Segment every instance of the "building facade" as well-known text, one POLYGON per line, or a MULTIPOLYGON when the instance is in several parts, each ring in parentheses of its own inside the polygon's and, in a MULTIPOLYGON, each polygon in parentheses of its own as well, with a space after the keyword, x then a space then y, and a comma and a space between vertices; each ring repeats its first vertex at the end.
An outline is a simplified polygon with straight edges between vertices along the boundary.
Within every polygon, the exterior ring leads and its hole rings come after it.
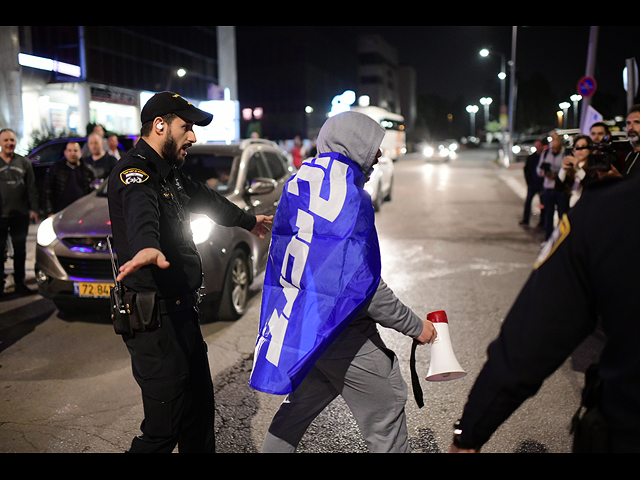
POLYGON ((217 115, 217 124, 211 128, 226 130, 222 134, 208 130, 203 138, 209 140, 237 140, 237 83, 222 84, 220 80, 236 82, 235 71, 227 73, 226 68, 235 68, 235 48, 233 27, 199 26, 188 27, 152 26, 1 26, 0 31, 0 50, 5 52, 0 61, 5 73, 1 79, 5 98, 0 99, 5 106, 0 113, 0 123, 18 132, 23 151, 35 135, 53 135, 85 136, 91 124, 101 124, 107 131, 123 135, 137 135, 140 130, 140 111, 150 96, 159 91, 172 90, 203 108, 217 111, 224 107, 225 117, 234 116, 223 126, 221 115, 217 115))

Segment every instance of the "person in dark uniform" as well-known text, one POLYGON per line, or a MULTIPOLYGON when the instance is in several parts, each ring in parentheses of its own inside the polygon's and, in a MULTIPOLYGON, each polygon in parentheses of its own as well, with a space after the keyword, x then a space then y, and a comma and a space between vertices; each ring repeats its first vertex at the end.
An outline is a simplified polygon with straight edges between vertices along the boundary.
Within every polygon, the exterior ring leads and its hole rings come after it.
MULTIPOLYGON (((640 248, 640 179, 603 180, 585 191, 580 200, 568 215, 564 216, 554 234, 541 253, 534 270, 505 320, 499 336, 488 348, 488 358, 471 391, 461 419, 456 424, 451 452, 478 452, 500 426, 526 399, 535 395, 543 383, 597 327, 602 328, 606 339, 597 367, 600 385, 597 391, 595 406, 588 412, 589 418, 600 418, 607 425, 596 433, 576 436, 574 440, 574 452, 582 452, 584 441, 603 444, 591 452, 640 452, 640 322, 637 317, 640 310, 640 248)), ((570 419, 559 419, 568 424, 570 419)))
POLYGON ((164 91, 151 98, 142 110, 141 140, 117 164, 109 178, 108 196, 114 248, 120 265, 118 279, 127 291, 142 296, 142 292, 154 292, 161 319, 141 331, 122 335, 132 359, 133 374, 142 391, 144 418, 141 428, 142 433, 134 439, 128 452, 172 452, 177 445, 181 453, 198 452, 211 452, 215 451, 213 388, 205 344, 200 329, 197 307, 199 290, 203 279, 201 259, 192 238, 189 212, 205 214, 223 226, 244 228, 262 239, 272 223, 272 217, 251 215, 204 185, 183 177, 179 169, 190 146, 197 141, 192 126, 207 126, 212 120, 212 115, 198 109, 178 95, 164 91))

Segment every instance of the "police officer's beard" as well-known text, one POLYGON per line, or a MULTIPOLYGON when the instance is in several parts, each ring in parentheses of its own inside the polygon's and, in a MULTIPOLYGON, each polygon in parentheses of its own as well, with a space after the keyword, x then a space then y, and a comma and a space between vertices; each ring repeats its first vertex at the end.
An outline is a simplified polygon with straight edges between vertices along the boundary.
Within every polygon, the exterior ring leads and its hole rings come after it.
POLYGON ((180 155, 180 150, 174 138, 169 132, 166 137, 165 141, 162 146, 162 157, 169 163, 179 168, 183 165, 185 161, 184 156, 180 155))

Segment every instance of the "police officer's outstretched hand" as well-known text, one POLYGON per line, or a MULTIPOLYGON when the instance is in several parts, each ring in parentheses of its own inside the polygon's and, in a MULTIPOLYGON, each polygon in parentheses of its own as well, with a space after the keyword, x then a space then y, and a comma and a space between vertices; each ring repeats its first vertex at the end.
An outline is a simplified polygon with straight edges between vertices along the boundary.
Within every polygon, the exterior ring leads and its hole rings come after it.
POLYGON ((119 274, 116 280, 119 282, 128 275, 147 265, 155 265, 162 269, 167 269, 170 265, 165 256, 161 251, 153 248, 147 248, 138 252, 133 259, 127 262, 120 267, 119 274))
POLYGON ((256 224, 251 233, 259 238, 264 239, 266 234, 270 231, 273 224, 273 216, 268 217, 263 215, 256 215, 256 224))

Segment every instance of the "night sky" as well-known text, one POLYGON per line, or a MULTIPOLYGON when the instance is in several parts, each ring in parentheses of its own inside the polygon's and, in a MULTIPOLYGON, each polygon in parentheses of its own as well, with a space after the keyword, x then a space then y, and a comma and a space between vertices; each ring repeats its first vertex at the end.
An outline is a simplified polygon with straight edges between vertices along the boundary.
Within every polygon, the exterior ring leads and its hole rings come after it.
MULTIPOLYGON (((417 71, 419 93, 442 96, 451 100, 462 96, 470 103, 478 103, 479 98, 486 96, 491 85, 499 90, 499 81, 496 76, 500 68, 500 56, 481 58, 478 53, 481 48, 493 49, 506 55, 508 61, 511 57, 512 26, 358 26, 358 31, 364 33, 377 33, 398 49, 401 62, 412 65, 417 71)), ((543 75, 560 101, 567 100, 576 90, 576 85, 586 72, 590 26, 530 26, 518 28, 516 61, 519 79, 528 79, 534 73, 543 75)), ((600 26, 598 47, 596 77, 599 94, 617 97, 618 109, 626 110, 626 94, 623 87, 622 74, 626 58, 636 57, 640 59, 639 27, 629 26, 600 26)))

